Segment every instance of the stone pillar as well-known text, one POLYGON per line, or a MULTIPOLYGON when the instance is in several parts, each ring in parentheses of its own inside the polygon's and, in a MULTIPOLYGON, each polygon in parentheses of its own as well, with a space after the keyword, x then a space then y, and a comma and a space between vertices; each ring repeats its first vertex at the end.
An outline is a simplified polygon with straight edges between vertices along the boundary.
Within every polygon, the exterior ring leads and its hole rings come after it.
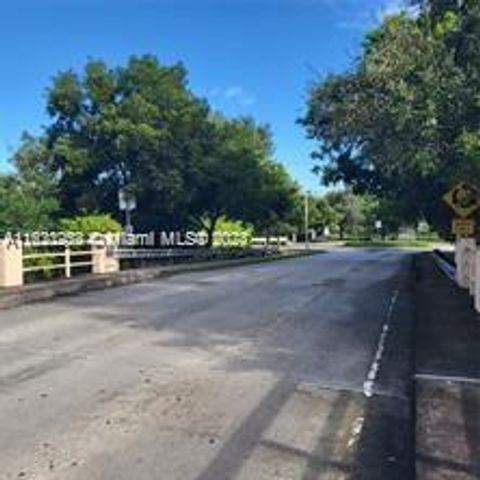
POLYGON ((475 288, 474 303, 475 309, 479 314, 480 312, 480 250, 479 248, 476 252, 476 256, 475 261, 476 265, 475 272, 475 288))
POLYGON ((118 272, 120 269, 119 259, 115 258, 113 250, 111 250, 104 246, 94 247, 93 254, 93 266, 92 270, 94 274, 102 274, 118 272))
POLYGON ((476 275, 477 267, 476 263, 477 250, 476 243, 473 244, 473 249, 469 250, 469 258, 468 262, 469 272, 469 291, 470 295, 474 296, 476 288, 476 279, 477 281, 476 275))
POLYGON ((460 259, 459 251, 460 253, 461 239, 461 238, 457 236, 455 243, 454 256, 454 260, 456 265, 458 266, 460 262, 459 257, 460 259))
POLYGON ((468 290, 473 293, 474 286, 471 284, 475 281, 476 243, 475 238, 463 238, 458 240, 457 244, 455 257, 456 261, 456 278, 458 285, 462 288, 470 289, 468 290))
POLYGON ((464 283, 463 260, 463 250, 464 246, 462 238, 457 238, 455 249, 455 253, 456 275, 456 281, 459 286, 463 288, 464 287, 464 283))
POLYGON ((23 249, 20 242, 10 242, 0 241, 0 287, 11 287, 23 285, 23 249))

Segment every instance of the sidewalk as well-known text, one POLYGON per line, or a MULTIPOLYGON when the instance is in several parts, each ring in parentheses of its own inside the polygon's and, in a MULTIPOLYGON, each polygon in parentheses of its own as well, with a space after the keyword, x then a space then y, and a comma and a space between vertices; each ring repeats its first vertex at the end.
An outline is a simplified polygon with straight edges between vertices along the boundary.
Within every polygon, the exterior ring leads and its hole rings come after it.
POLYGON ((480 317, 474 311, 471 298, 467 292, 459 288, 439 270, 431 254, 420 254, 416 261, 417 288, 416 295, 416 453, 417 480, 467 480, 480 479, 480 317))

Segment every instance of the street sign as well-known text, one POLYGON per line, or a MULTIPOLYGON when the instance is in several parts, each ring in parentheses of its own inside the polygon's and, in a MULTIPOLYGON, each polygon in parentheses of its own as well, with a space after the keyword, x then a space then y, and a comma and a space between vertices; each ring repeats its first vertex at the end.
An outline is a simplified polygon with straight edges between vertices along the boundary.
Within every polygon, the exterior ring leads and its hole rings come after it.
POLYGON ((118 195, 119 209, 123 211, 132 211, 136 209, 136 199, 134 195, 125 189, 120 189, 118 193, 118 195))
POLYGON ((475 234, 475 221, 472 219, 459 218, 455 218, 452 222, 452 233, 461 237, 473 237, 475 234))
POLYGON ((472 215, 480 206, 480 195, 477 189, 471 185, 464 182, 458 184, 443 196, 443 200, 450 206, 459 217, 466 218, 472 215))

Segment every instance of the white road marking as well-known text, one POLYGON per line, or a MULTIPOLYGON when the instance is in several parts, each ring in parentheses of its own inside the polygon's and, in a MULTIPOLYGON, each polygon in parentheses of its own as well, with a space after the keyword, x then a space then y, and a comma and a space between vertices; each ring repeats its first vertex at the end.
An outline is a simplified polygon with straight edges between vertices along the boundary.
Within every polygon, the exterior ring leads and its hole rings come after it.
POLYGON ((357 417, 353 423, 351 432, 348 443, 348 448, 352 448, 353 446, 357 441, 362 431, 365 419, 363 418, 365 417, 357 417))
POLYGON ((476 378, 457 376, 449 376, 429 374, 415 374, 415 379, 417 380, 438 381, 454 383, 464 383, 476 385, 480 385, 480 378, 476 378))
POLYGON ((363 392, 367 398, 372 396, 375 383, 379 370, 385 347, 385 343, 390 329, 390 324, 394 308, 399 294, 398 288, 394 293, 390 301, 386 316, 386 319, 382 329, 374 359, 369 370, 366 380, 363 385, 363 392))

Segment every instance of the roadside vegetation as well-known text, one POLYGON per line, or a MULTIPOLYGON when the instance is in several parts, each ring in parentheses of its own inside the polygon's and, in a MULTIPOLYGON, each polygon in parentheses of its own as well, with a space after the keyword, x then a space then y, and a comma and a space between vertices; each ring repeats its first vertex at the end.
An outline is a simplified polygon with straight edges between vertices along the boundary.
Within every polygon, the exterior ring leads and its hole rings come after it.
MULTIPOLYGON (((123 188, 135 196, 137 205, 131 219, 136 231, 193 229, 204 231, 208 236, 208 245, 213 245, 215 231, 243 232, 250 238, 255 235, 267 238, 282 235, 304 236, 304 194, 273 153, 273 140, 268 125, 260 125, 250 118, 227 118, 212 110, 205 100, 197 97, 189 89, 184 65, 164 66, 155 56, 148 56, 130 58, 127 65, 112 68, 100 61, 89 60, 82 72, 68 71, 57 73, 47 91, 46 107, 50 120, 40 136, 24 135, 22 143, 12 158, 14 173, 0 176, 0 231, 44 230, 55 229, 86 232, 119 232, 124 219, 118 208, 118 191, 123 188)), ((372 234, 375 218, 382 214, 378 200, 371 195, 358 195, 346 189, 309 198, 310 228, 320 239, 325 233, 343 237, 372 234)), ((384 224, 392 233, 396 224, 384 224)))
POLYGON ((448 233, 451 213, 441 200, 443 194, 457 182, 466 180, 480 186, 480 2, 476 0, 416 0, 402 12, 388 17, 365 37, 360 55, 348 71, 315 81, 310 91, 306 112, 301 122, 310 138, 318 141, 318 146, 313 154, 318 172, 327 185, 340 183, 349 187, 357 194, 369 194, 379 199, 389 218, 413 226, 423 219, 443 234, 448 233))
POLYGON ((371 239, 367 240, 347 240, 344 245, 347 247, 360 247, 383 248, 390 248, 388 247, 397 248, 431 248, 434 243, 433 241, 411 240, 386 240, 384 241, 380 240, 371 239))
POLYGON ((182 64, 166 66, 151 54, 140 57, 134 56, 124 65, 113 68, 98 60, 89 61, 82 72, 66 71, 58 73, 47 90, 46 107, 50 120, 39 137, 25 134, 21 145, 12 158, 14 173, 0 176, 0 230, 46 229, 65 226, 82 228, 124 219, 118 209, 118 191, 122 188, 135 195, 138 206, 131 217, 136 231, 200 229, 208 233, 210 245, 218 223, 221 219, 247 223, 262 231, 268 229, 272 232, 293 221, 299 188, 273 154, 273 140, 267 125, 260 125, 250 118, 227 118, 212 109, 204 99, 196 97, 188 87, 187 72, 182 64))
MULTIPOLYGON (((38 136, 26 133, 11 159, 12 173, 0 174, 0 232, 56 229, 119 230, 125 220, 118 208, 119 188, 135 195, 137 207, 131 216, 135 231, 195 229, 207 233, 209 246, 220 226, 268 238, 281 235, 305 236, 304 219, 305 195, 274 153, 274 142, 269 127, 249 118, 230 118, 212 109, 206 100, 195 95, 189 87, 187 70, 184 64, 164 65, 154 55, 132 56, 124 65, 111 66, 100 60, 89 60, 81 71, 66 70, 55 75, 45 94, 48 120, 38 136)), ((480 4, 476 1, 431 0, 413 3, 402 12, 387 17, 365 37, 360 55, 348 71, 315 81, 310 90, 304 117, 299 122, 317 146, 313 154, 318 179, 328 187, 324 195, 309 198, 311 240, 338 239, 358 242, 403 240, 407 231, 416 239, 437 239, 437 233, 448 237, 450 214, 440 197, 457 181, 466 179, 480 186, 480 4)))

